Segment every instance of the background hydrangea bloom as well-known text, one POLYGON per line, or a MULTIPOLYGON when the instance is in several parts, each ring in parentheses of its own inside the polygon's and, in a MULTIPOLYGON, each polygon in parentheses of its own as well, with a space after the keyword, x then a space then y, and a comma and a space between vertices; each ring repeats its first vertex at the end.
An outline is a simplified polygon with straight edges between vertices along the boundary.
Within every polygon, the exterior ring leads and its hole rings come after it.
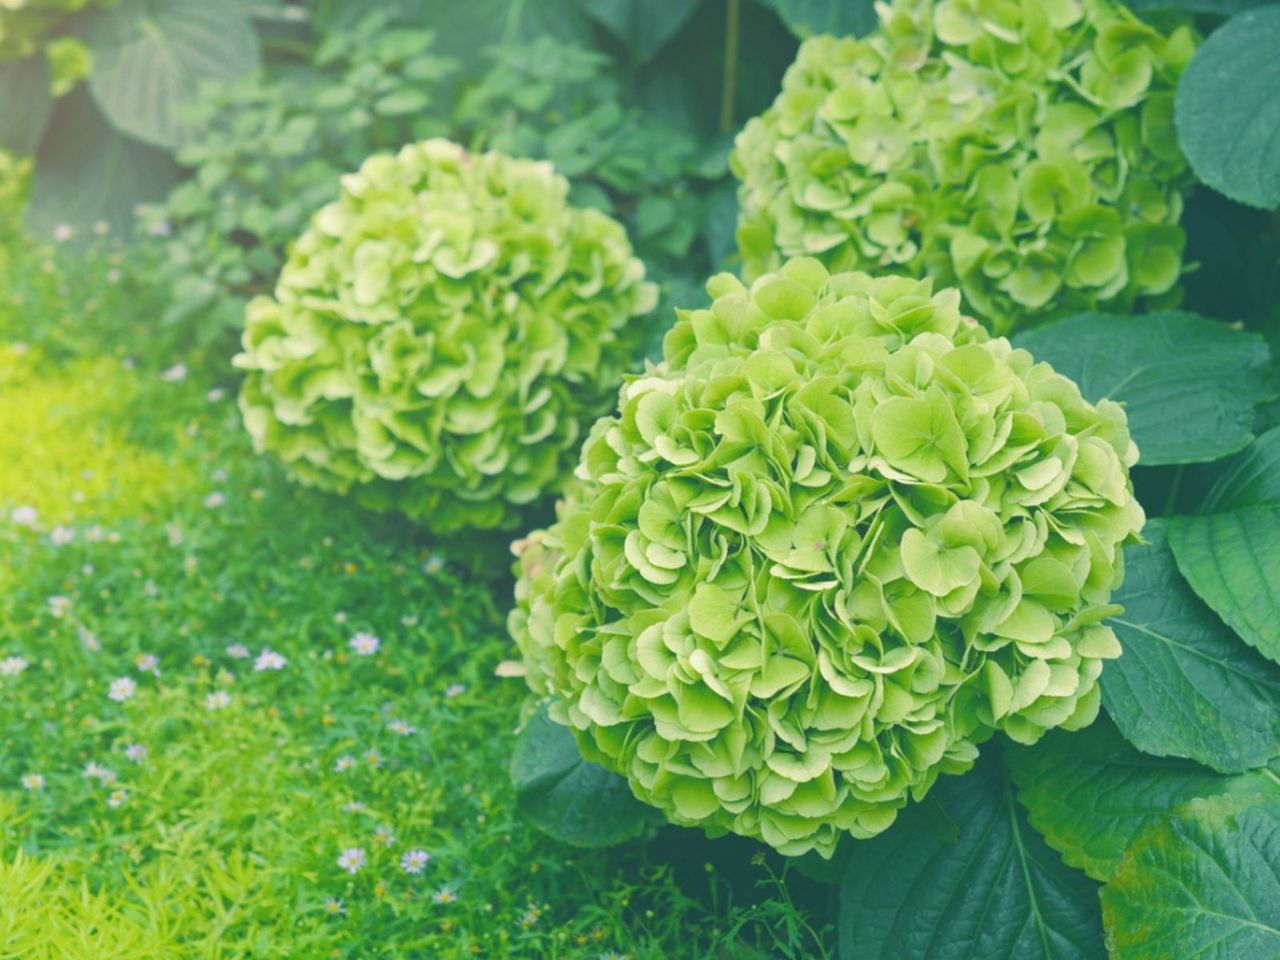
POLYGON ((524 653, 533 690, 552 697, 552 716, 573 728, 585 755, 628 777, 634 791, 678 823, 758 837, 785 853, 831 852, 842 831, 865 838, 886 828, 909 797, 921 798, 939 774, 963 772, 996 729, 1029 744, 1051 727, 1079 728, 1095 718, 1102 661, 1121 652, 1105 618, 1122 575, 1121 548, 1144 523, 1127 474, 1137 455, 1119 405, 1087 403, 1073 383, 960 314, 958 290, 933 293, 930 282, 853 273, 831 275, 814 259, 798 258, 746 288, 729 274, 711 280, 712 307, 684 313, 665 341, 665 361, 622 387, 620 415, 599 420, 584 447, 575 494, 562 504, 558 522, 522 547, 512 632, 524 653))
POLYGON ((819 36, 804 42, 773 106, 743 128, 731 164, 741 181, 738 241, 749 278, 774 267, 783 256, 816 255, 832 270, 898 271, 961 287, 967 305, 996 332, 1005 332, 1028 317, 1107 304, 1126 308, 1139 297, 1176 299, 1184 244, 1181 189, 1191 182, 1174 134, 1172 115, 1175 82, 1193 51, 1193 35, 1183 27, 1167 37, 1105 0, 897 0, 880 8, 881 28, 864 39, 819 36))
POLYGON ((238 365, 248 371, 239 402, 256 445, 281 457, 299 480, 341 492, 352 490, 369 507, 399 510, 436 531, 515 526, 523 507, 554 488, 572 466, 586 426, 610 407, 641 333, 634 319, 652 309, 656 296, 620 225, 600 212, 567 205, 567 182, 548 165, 495 154, 472 155, 446 140, 407 146, 396 156, 375 156, 343 181, 342 198, 322 209, 293 249, 272 297, 251 301, 238 365))

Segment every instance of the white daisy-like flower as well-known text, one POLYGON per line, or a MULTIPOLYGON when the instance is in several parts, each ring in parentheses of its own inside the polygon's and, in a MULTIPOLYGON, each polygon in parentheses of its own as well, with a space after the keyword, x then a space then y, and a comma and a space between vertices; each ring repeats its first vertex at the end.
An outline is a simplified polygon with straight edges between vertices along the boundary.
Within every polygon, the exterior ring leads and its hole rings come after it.
POLYGON ((52 232, 53 239, 57 242, 61 243, 71 240, 75 235, 75 228, 69 224, 63 223, 55 226, 52 232))
POLYGON ((342 813, 358 813, 363 811, 366 809, 366 805, 362 802, 358 801, 350 801, 342 806, 340 809, 342 813))
POLYGON ((209 693, 205 698, 204 703, 205 709, 211 711, 224 709, 230 705, 231 698, 228 692, 224 690, 220 690, 209 693))
POLYGON ((380 647, 380 641, 378 637, 368 632, 358 632, 349 642, 350 647, 357 656, 371 656, 377 653, 380 647))
POLYGON ((251 656, 251 652, 247 646, 239 643, 232 643, 226 647, 225 652, 230 656, 237 659, 246 659, 251 656))
POLYGON ((135 695, 137 688, 136 684, 131 677, 119 677, 111 682, 108 692, 108 698, 116 702, 125 702, 131 699, 135 695))
POLYGON ((77 630, 78 638, 82 648, 88 652, 95 653, 100 651, 102 647, 101 642, 95 634, 82 625, 78 625, 77 630))
POLYGON ((324 912, 331 916, 337 916, 345 913, 345 906, 342 900, 338 898, 328 898, 324 901, 323 908, 324 912))
POLYGON ((106 532, 104 528, 96 524, 85 531, 85 538, 88 542, 95 543, 101 542, 106 536, 106 532))
POLYGON ((220 387, 216 387, 209 390, 206 395, 207 402, 212 403, 217 403, 225 399, 227 393, 225 389, 220 387))
POLYGON ((128 745, 125 750, 125 756, 132 762, 139 765, 144 764, 148 756, 148 750, 144 745, 136 743, 128 745))
POLYGON ((10 512, 10 520, 13 524, 21 526, 33 526, 39 521, 38 512, 35 507, 23 505, 15 508, 10 512))
POLYGON ((352 756, 348 755, 344 755, 337 758, 334 767, 335 772, 340 773, 346 772, 352 769, 357 765, 357 760, 352 756))
POLYGON ((391 732, 401 736, 410 736, 417 732, 417 728, 402 720, 393 720, 388 723, 388 728, 391 732))
POLYGON ((434 892, 431 897, 433 903, 445 905, 455 903, 458 899, 458 893, 451 887, 446 886, 434 892))
POLYGON ((459 696, 467 690, 466 685, 461 683, 455 683, 448 686, 444 692, 445 697, 452 698, 459 696))
POLYGON ((402 870, 406 873, 416 875, 422 872, 426 864, 430 859, 430 854, 424 850, 414 849, 404 854, 401 859, 400 864, 402 870))
POLYGON ((49 539, 51 544, 56 547, 60 547, 65 546, 73 542, 75 538, 75 530, 69 526, 59 525, 53 528, 49 534, 49 539))
POLYGON ((68 597, 60 595, 54 595, 47 598, 47 603, 50 614, 56 619, 62 619, 70 612, 72 605, 72 601, 68 597))
POLYGON ((410 628, 417 626, 419 622, 419 618, 415 615, 406 615, 401 617, 401 623, 403 627, 410 628))
POLYGON ((166 382, 177 383, 184 381, 187 377, 189 373, 189 369, 185 363, 178 363, 166 369, 161 375, 161 379, 166 382))
POLYGON ((38 792, 43 790, 45 786, 45 779, 40 773, 29 773, 22 776, 20 780, 21 786, 29 792, 38 792))
POLYGON ((115 782, 117 778, 115 772, 110 769, 90 760, 83 769, 82 774, 85 778, 96 780, 103 784, 111 784, 115 782))
POLYGON ((140 672, 149 673, 159 676, 159 660, 157 656, 152 654, 141 654, 135 658, 135 666, 140 672))
POLYGON ((281 670, 286 666, 287 662, 286 658, 269 648, 265 648, 254 661, 254 670, 258 672, 270 670, 281 670))
POLYGON ((225 505, 226 501, 225 495, 221 492, 215 491, 206 496, 203 501, 203 506, 207 509, 216 509, 225 505))
POLYGON ((363 869, 367 862, 367 857, 365 851, 357 846, 343 850, 337 859, 337 864, 340 868, 353 875, 363 869))
POLYGON ((423 564, 423 569, 424 573, 430 576, 435 574, 442 570, 445 564, 444 558, 440 555, 436 553, 431 553, 423 564))
POLYGON ((17 676, 24 672, 29 666, 29 661, 20 656, 11 656, 0 660, 0 676, 17 676))
POLYGON ((107 800, 108 806, 113 808, 117 808, 125 804, 128 800, 129 795, 124 789, 117 789, 112 791, 107 800))
POLYGON ((391 828, 386 826, 380 826, 375 829, 374 836, 374 842, 389 848, 395 844, 395 835, 391 828))

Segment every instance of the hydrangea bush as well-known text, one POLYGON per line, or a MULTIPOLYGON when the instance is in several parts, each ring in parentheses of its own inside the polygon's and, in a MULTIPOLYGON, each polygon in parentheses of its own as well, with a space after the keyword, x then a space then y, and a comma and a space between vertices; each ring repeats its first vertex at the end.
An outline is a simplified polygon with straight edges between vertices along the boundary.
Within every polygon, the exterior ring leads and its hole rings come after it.
POLYGON ((610 407, 640 335, 638 317, 651 309, 657 296, 620 225, 598 211, 572 208, 566 201, 568 183, 547 164, 513 159, 495 152, 475 156, 446 140, 407 145, 397 156, 375 156, 342 182, 341 199, 323 208, 291 251, 273 297, 251 301, 238 365, 247 372, 239 403, 256 446, 282 458, 296 479, 339 492, 353 491, 366 506, 400 511, 435 531, 513 527, 526 506, 554 488, 571 468, 587 425, 610 407))
POLYGON ((816 255, 832 270, 893 271, 961 287, 968 306, 997 333, 1049 312, 1176 300, 1185 237, 1178 225, 1189 176, 1173 128, 1173 96, 1177 79, 1194 50, 1194 36, 1186 27, 1166 36, 1107 0, 898 0, 880 7, 881 28, 865 38, 818 36, 804 42, 772 108, 745 125, 731 162, 741 183, 738 240, 748 277, 758 276, 787 256, 816 255))
POLYGON ((830 275, 816 259, 798 257, 747 287, 729 274, 711 280, 712 307, 683 313, 664 343, 665 360, 622 387, 619 415, 597 421, 583 449, 577 484, 552 527, 522 544, 512 632, 523 652, 533 690, 552 698, 552 716, 573 728, 584 755, 627 777, 635 793, 679 824, 758 837, 786 854, 831 853, 842 832, 865 838, 886 829, 909 798, 922 797, 939 774, 965 771, 995 730, 1028 744, 1052 727, 1080 728, 1097 715, 1101 664, 1121 651, 1104 618, 1117 610, 1108 600, 1122 577, 1121 545, 1134 540, 1145 520, 1127 475, 1138 454, 1117 403, 1088 404, 1074 384, 961 314, 957 289, 933 292, 931 282, 850 272, 830 275))

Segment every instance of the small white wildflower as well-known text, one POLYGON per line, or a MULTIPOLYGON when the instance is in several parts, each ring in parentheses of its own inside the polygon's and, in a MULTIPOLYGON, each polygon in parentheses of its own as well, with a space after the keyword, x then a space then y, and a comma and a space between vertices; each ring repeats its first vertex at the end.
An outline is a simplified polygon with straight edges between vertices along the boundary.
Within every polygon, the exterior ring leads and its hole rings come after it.
POLYGON ((84 564, 81 568, 82 575, 87 577, 93 575, 95 571, 93 564, 84 564))
POLYGON ((55 595, 48 598, 47 603, 50 614, 56 619, 62 619, 70 612, 72 605, 72 601, 68 597, 60 595, 55 595))
POLYGON ((414 849, 404 854, 400 862, 401 869, 406 873, 411 874, 420 874, 423 870, 426 864, 430 859, 430 853, 419 849, 414 849))
POLYGON ((356 759, 349 755, 344 755, 337 758, 334 767, 335 772, 342 773, 354 768, 357 764, 356 759))
POLYGON ((340 808, 342 813, 358 813, 365 810, 365 804, 359 801, 350 801, 340 808))
POLYGON ((229 692, 222 690, 212 692, 205 697, 204 704, 205 709, 212 711, 223 709, 229 706, 231 701, 229 692))
POLYGON ((231 657, 237 659, 248 659, 251 655, 251 651, 245 645, 238 643, 232 643, 226 647, 225 652, 231 657))
POLYGON ((189 375, 189 370, 186 364, 182 363, 178 363, 164 370, 161 375, 161 379, 166 382, 177 383, 184 381, 189 375))
POLYGON ((435 553, 431 553, 423 565, 423 571, 428 575, 433 575, 442 570, 445 564, 444 558, 439 554, 435 553))
POLYGON ((334 614, 334 621, 338 624, 345 624, 348 618, 346 613, 343 611, 339 611, 334 614))
POLYGON ((207 402, 212 403, 217 403, 223 400, 226 396, 226 390, 220 387, 216 387, 209 390, 206 395, 207 402))
POLYGON ((123 275, 121 270, 117 268, 110 268, 105 275, 105 278, 108 284, 114 285, 119 283, 123 275))
POLYGON ((89 761, 83 769, 82 774, 85 778, 97 780, 103 784, 113 784, 117 778, 114 771, 95 762, 89 761))
POLYGON ((132 762, 139 765, 144 764, 148 756, 148 750, 144 745, 136 743, 128 745, 125 750, 125 756, 132 762))
POLYGON ((22 776, 20 782, 22 787, 29 792, 38 792, 43 790, 45 786, 45 779, 40 773, 29 773, 22 776))
POLYGON ((148 579, 143 586, 144 595, 150 598, 158 597, 159 591, 157 585, 153 579, 148 579))
POLYGON ((374 750, 370 750, 365 753, 364 758, 366 764, 375 769, 380 767, 382 763, 382 757, 374 750))
POLYGON ((353 847, 342 851, 337 860, 337 864, 340 868, 353 875, 359 872, 367 864, 367 858, 363 848, 353 847))
POLYGON ((104 538, 106 533, 104 529, 99 525, 95 524, 85 532, 85 538, 88 542, 95 543, 101 542, 104 538))
POLYGON ((349 645, 357 656, 370 656, 376 654, 380 647, 380 639, 369 632, 359 632, 350 640, 349 645))
POLYGON ((67 526, 59 525, 53 528, 49 534, 50 543, 55 547, 63 547, 73 542, 75 538, 75 532, 73 528, 67 526))
POLYGON ((341 915, 345 913, 345 907, 343 901, 338 898, 328 898, 324 901, 323 908, 325 913, 331 916, 341 915))
POLYGON ((380 826, 375 829, 374 836, 374 842, 378 843, 388 848, 393 846, 395 842, 395 836, 390 827, 384 826, 380 826))
POLYGON ((286 658, 269 648, 265 648, 254 661, 254 670, 258 672, 270 670, 280 670, 284 668, 287 663, 286 658))
POLYGON ((101 651, 101 642, 95 634, 82 625, 77 625, 78 638, 82 648, 88 652, 94 653, 101 651))
POLYGON ((92 225, 92 230, 95 235, 104 236, 110 232, 110 225, 107 221, 99 220, 92 225))
POLYGON ((33 506, 20 506, 13 509, 10 514, 10 520, 13 524, 21 526, 34 526, 38 521, 38 511, 33 506))
POLYGON ((137 689, 136 684, 131 677, 120 677, 112 681, 109 688, 108 698, 116 702, 125 702, 132 698, 135 694, 137 689))
POLYGON ((415 727, 402 720, 393 720, 388 723, 388 728, 391 732, 404 737, 410 736, 418 731, 415 727))
POLYGON ((53 239, 57 242, 62 243, 72 239, 75 235, 75 229, 72 225, 63 223, 55 226, 52 232, 53 239))
POLYGON ((206 509, 216 509, 222 507, 226 502, 226 497, 222 492, 214 491, 204 498, 203 504, 206 509))
POLYGON ((170 547, 176 548, 182 545, 185 541, 185 535, 180 526, 176 523, 170 523, 165 525, 165 530, 168 543, 170 547))
POLYGON ((135 658, 135 666, 140 672, 149 673, 159 676, 159 660, 157 656, 152 654, 142 654, 135 658))
POLYGON ((447 687, 444 692, 445 697, 452 698, 459 696, 467 690, 466 685, 461 683, 454 683, 447 687))
POLYGON ((419 618, 415 615, 406 615, 401 618, 401 625, 407 628, 409 628, 417 626, 419 622, 419 618))
POLYGON ((458 901, 458 893, 451 887, 443 887, 432 894, 431 898, 434 903, 446 905, 458 901))
POLYGON ((29 661, 20 656, 10 656, 0 661, 0 676, 17 676, 24 672, 29 666, 29 661))
POLYGON ((112 791, 108 798, 108 807, 117 808, 125 804, 128 800, 129 795, 124 789, 117 789, 112 791))
POLYGON ((172 232, 172 227, 167 221, 159 220, 151 223, 148 228, 148 233, 154 237, 168 237, 172 232))

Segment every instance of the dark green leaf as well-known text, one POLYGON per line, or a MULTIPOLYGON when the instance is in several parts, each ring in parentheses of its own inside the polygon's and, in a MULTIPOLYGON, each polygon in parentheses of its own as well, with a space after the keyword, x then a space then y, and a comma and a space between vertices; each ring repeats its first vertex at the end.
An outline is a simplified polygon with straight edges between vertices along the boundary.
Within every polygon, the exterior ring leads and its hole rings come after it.
POLYGON ((35 152, 48 123, 53 107, 47 63, 41 55, 19 60, 0 62, 0 149, 20 154, 29 154, 35 152))
POLYGON ((1084 397, 1095 403, 1105 398, 1124 403, 1142 465, 1182 464, 1211 461, 1243 449, 1250 442, 1254 408, 1272 395, 1265 376, 1270 353, 1263 338, 1196 315, 1173 310, 1135 317, 1082 313, 1021 334, 1013 341, 1079 384, 1084 397))
POLYGON ((1280 63, 1280 6, 1268 5, 1241 12, 1212 34, 1195 54, 1179 82, 1175 105, 1175 121, 1179 142, 1197 176, 1208 185, 1239 202, 1266 209, 1280 208, 1280 63))
POLYGON ((118 130, 154 146, 176 148, 184 137, 180 110, 192 101, 201 83, 207 80, 232 80, 258 67, 260 47, 252 25, 239 5, 211 3, 206 0, 122 0, 116 5, 94 13, 84 24, 83 35, 94 55, 93 67, 88 87, 104 114, 118 130))
POLYGON ((1181 571, 1197 594, 1244 640, 1272 661, 1280 663, 1280 506, 1256 506, 1223 513, 1172 518, 1169 529, 1169 540, 1181 571))
POLYGON ((1102 890, 1102 902, 1113 960, 1276 960, 1280 952, 1280 796, 1264 798, 1233 797, 1193 801, 1177 814, 1149 828, 1135 841, 1109 884, 1102 890))
POLYGON ((1121 658, 1105 667, 1101 680, 1103 704, 1126 739, 1146 754, 1191 758, 1224 773, 1237 773, 1261 766, 1280 753, 1280 669, 1243 644, 1195 595, 1179 573, 1167 540, 1166 521, 1152 520, 1143 531, 1150 545, 1129 547, 1125 552, 1126 580, 1114 598, 1126 611, 1111 621, 1124 649, 1121 658))
POLYGON ((656 813, 633 796, 625 779, 583 759, 571 732, 548 717, 544 706, 530 720, 518 737, 511 763, 511 775, 520 807, 536 826, 556 839, 575 846, 591 848, 607 847, 643 836, 656 821, 656 813))
POLYGON ((1018 790, 1018 800, 1027 808, 1030 822, 1067 861, 1102 882, 1111 877, 1133 838, 1173 808, 1191 799, 1229 793, 1253 793, 1274 784, 1266 769, 1228 777, 1184 759, 1151 757, 1135 750, 1105 716, 1082 732, 1053 731, 1037 746, 1010 748, 1007 761, 1018 790))
POLYGON ((1103 960, 1105 955, 1094 881, 1067 867, 1032 829, 1013 799, 1012 787, 996 751, 987 747, 976 769, 962 777, 942 777, 932 792, 954 831, 938 829, 939 814, 929 803, 908 806, 891 829, 876 838, 855 844, 840 891, 839 941, 842 960, 1103 960))
POLYGON ((1266 505, 1280 505, 1280 426, 1261 434, 1254 443, 1230 462, 1209 492, 1204 505, 1204 512, 1216 512, 1230 510, 1245 506, 1266 505))
POLYGON ((623 44, 637 63, 646 61, 665 45, 685 24, 704 0, 575 0, 583 12, 601 24, 623 44))
POLYGON ((1226 17, 1265 3, 1272 2, 1272 0, 1130 0, 1127 6, 1136 11, 1182 11, 1226 17))
POLYGON ((764 0, 765 4, 773 9, 796 36, 804 38, 817 34, 825 34, 863 36, 875 29, 878 23, 873 0, 764 0))
POLYGON ((99 222, 107 223, 115 234, 127 233, 132 223, 136 204, 157 201, 177 182, 179 170, 167 154, 119 134, 108 125, 84 90, 78 90, 60 100, 39 152, 27 218, 28 227, 35 233, 49 235, 59 224, 87 228, 99 222))

